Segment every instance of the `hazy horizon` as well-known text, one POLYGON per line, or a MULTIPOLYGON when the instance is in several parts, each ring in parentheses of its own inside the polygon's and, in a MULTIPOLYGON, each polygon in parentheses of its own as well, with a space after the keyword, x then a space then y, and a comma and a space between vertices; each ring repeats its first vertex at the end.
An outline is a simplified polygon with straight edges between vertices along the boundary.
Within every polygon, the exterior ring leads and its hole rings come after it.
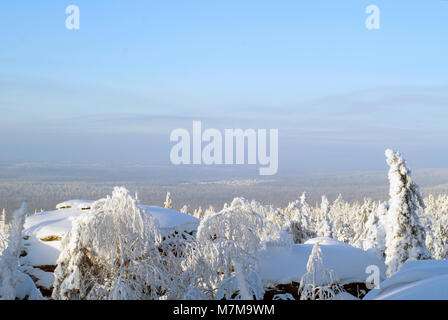
MULTIPOLYGON (((260 177, 256 175, 256 167, 251 172, 239 167, 225 169, 213 167, 201 168, 188 167, 190 168, 162 166, 131 166, 117 170, 118 167, 97 165, 76 165, 69 163, 57 165, 28 164, 8 165, 0 164, 0 208, 6 208, 8 212, 17 209, 23 201, 27 201, 32 211, 41 209, 53 210, 56 204, 71 199, 97 200, 110 194, 114 186, 123 186, 129 189, 132 193, 137 192, 142 203, 162 206, 167 192, 171 192, 174 208, 179 209, 184 205, 189 205, 191 210, 201 206, 205 209, 211 205, 218 209, 238 196, 276 207, 284 207, 290 202, 298 199, 302 192, 307 191, 309 202, 313 204, 320 201, 322 195, 326 195, 332 202, 340 193, 346 201, 361 201, 365 198, 370 198, 376 201, 386 201, 389 197, 388 167, 378 171, 359 171, 332 173, 296 174, 260 177), (207 175, 199 174, 206 169, 207 175)), ((413 180, 421 186, 424 195, 448 194, 448 169, 417 169, 413 171, 413 180)))

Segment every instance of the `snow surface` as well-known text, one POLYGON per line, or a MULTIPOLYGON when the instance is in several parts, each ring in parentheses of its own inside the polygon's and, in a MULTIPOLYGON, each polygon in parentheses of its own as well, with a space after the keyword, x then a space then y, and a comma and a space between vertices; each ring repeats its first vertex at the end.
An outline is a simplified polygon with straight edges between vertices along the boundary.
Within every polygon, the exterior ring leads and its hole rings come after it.
POLYGON ((327 245, 346 246, 351 246, 349 245, 344 243, 336 239, 335 239, 328 237, 315 237, 317 238, 310 239, 303 244, 309 244, 313 245, 317 243, 320 245, 327 245))
POLYGON ((264 282, 275 284, 284 284, 292 282, 300 282, 301 277, 307 272, 307 264, 310 253, 311 254, 314 243, 319 242, 323 255, 323 267, 334 271, 336 277, 341 284, 356 283, 364 283, 370 274, 366 273, 366 268, 371 265, 375 265, 379 267, 381 273, 380 278, 385 280, 386 265, 375 254, 370 251, 364 251, 360 249, 330 238, 316 238, 308 241, 304 244, 295 244, 290 247, 269 247, 259 253, 258 257, 260 268, 260 276, 264 282))
POLYGON ((37 300, 41 299, 41 295, 39 291, 37 289, 32 279, 26 274, 19 271, 16 271, 16 279, 18 279, 18 283, 16 288, 15 289, 15 295, 16 299, 20 299, 21 300, 25 299, 32 300, 37 300))
POLYGON ((174 229, 180 231, 188 231, 186 232, 196 231, 200 221, 199 219, 190 215, 186 214, 170 209, 154 206, 150 206, 140 205, 139 207, 143 209, 147 213, 154 217, 158 221, 160 229, 174 229))
POLYGON ((380 288, 370 291, 364 298, 364 300, 448 300, 448 260, 420 260, 418 261, 407 261, 400 270, 389 278, 380 284, 380 288))

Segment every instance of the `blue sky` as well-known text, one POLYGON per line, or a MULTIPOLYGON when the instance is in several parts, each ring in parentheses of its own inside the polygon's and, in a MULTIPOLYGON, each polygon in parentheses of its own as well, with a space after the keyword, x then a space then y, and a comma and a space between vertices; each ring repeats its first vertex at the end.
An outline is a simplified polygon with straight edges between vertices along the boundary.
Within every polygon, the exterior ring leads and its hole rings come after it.
POLYGON ((360 1, 237 0, 215 1, 75 1, 28 1, 19 0, 0 3, 0 161, 101 161, 169 163, 169 132, 178 127, 190 128, 193 119, 202 120, 206 127, 229 128, 279 128, 280 140, 279 171, 294 168, 301 171, 373 170, 384 167, 383 149, 390 147, 402 150, 416 167, 446 167, 448 159, 448 97, 447 68, 448 2, 439 0, 415 1, 360 1), (65 8, 71 4, 79 5, 81 15, 81 29, 74 31, 65 29, 65 8), (381 30, 366 30, 366 7, 372 3, 381 9, 381 30))

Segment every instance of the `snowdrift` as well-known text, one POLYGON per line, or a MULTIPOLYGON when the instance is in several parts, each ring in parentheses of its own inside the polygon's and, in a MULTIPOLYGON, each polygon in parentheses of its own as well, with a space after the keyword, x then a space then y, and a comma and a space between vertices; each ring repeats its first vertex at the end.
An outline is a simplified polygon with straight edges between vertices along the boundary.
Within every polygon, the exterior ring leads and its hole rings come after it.
POLYGON ((181 232, 186 232, 190 233, 196 231, 201 220, 190 215, 186 214, 170 209, 154 206, 139 205, 139 207, 144 210, 145 213, 149 214, 157 220, 159 224, 160 231, 163 233, 170 233, 174 231, 181 232))
POLYGON ((366 272, 366 268, 371 265, 378 266, 381 272, 380 276, 381 280, 385 279, 386 266, 382 260, 378 259, 376 255, 372 252, 359 249, 331 238, 316 238, 308 241, 304 244, 295 244, 290 247, 269 247, 259 253, 258 257, 260 268, 260 276, 267 285, 287 284, 293 282, 300 282, 301 277, 307 272, 307 264, 309 256, 315 243, 319 241, 323 254, 323 262, 324 268, 333 270, 341 285, 353 283, 364 283, 369 275, 366 272))
POLYGON ((404 264, 400 271, 399 271, 380 284, 380 288, 370 291, 364 298, 364 300, 448 300, 448 261, 444 260, 422 260, 420 261, 409 261, 404 264))

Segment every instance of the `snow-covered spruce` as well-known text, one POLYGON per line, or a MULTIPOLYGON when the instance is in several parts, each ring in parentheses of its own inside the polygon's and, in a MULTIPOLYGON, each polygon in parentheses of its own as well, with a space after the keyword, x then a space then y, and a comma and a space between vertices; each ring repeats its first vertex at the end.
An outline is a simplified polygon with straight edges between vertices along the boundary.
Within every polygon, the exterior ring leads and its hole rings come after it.
POLYGON ((286 230, 292 235, 294 243, 303 243, 309 239, 314 238, 316 235, 312 228, 311 213, 311 209, 306 200, 306 191, 301 196, 299 200, 289 203, 288 207, 284 211, 284 215, 289 218, 288 222, 286 226, 286 230))
POLYGON ((388 275, 395 273, 407 260, 422 260, 430 258, 430 254, 425 244, 425 232, 419 221, 419 214, 426 208, 418 187, 411 178, 411 171, 407 168, 406 163, 400 154, 388 149, 386 152, 387 162, 390 167, 389 173, 390 191, 390 206, 387 217, 386 252, 386 263, 388 266, 388 275))
POLYGON ((172 208, 172 204, 171 193, 169 192, 167 192, 166 197, 166 199, 164 203, 164 207, 170 209, 172 208))

